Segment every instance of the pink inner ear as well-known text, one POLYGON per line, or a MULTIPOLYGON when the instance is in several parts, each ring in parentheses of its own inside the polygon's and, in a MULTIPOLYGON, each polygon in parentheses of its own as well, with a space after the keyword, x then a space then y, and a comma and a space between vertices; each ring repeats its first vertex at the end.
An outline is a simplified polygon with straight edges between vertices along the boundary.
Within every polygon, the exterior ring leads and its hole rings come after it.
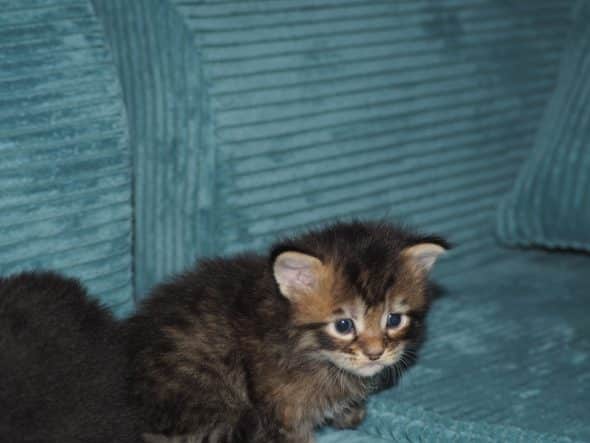
POLYGON ((432 243, 422 243, 407 248, 403 250, 402 254, 410 258, 415 265, 427 272, 433 267, 439 256, 445 252, 445 249, 440 245, 432 243))
POLYGON ((321 263, 317 258, 304 254, 293 252, 286 252, 277 257, 274 266, 274 275, 284 295, 288 296, 292 296, 294 292, 308 292, 316 287, 318 277, 317 275, 318 267, 321 263))
POLYGON ((285 260, 280 263, 275 272, 279 273, 276 278, 280 278, 286 286, 296 289, 310 289, 314 288, 315 278, 313 271, 307 266, 302 266, 302 264, 291 260, 285 260))
POLYGON ((315 279, 313 273, 308 269, 303 269, 305 270, 300 270, 296 271, 296 275, 295 278, 297 282, 297 284, 311 288, 313 287, 315 279))

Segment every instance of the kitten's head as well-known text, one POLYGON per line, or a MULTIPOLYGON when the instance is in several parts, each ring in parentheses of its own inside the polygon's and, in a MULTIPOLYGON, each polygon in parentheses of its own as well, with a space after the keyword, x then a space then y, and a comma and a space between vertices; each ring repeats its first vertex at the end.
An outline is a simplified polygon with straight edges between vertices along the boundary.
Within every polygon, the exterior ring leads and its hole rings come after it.
POLYGON ((299 347, 349 372, 364 377, 373 376, 385 368, 396 364, 417 341, 428 305, 426 290, 428 273, 437 259, 449 246, 440 238, 415 235, 388 224, 354 222, 336 224, 275 245, 271 256, 274 276, 280 292, 291 304, 293 327, 300 332, 299 347))

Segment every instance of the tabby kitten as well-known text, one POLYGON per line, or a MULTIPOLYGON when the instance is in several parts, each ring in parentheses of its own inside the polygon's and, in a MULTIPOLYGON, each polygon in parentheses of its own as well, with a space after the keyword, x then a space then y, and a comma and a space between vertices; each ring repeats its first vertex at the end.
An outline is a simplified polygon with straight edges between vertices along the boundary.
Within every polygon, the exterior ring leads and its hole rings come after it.
POLYGON ((364 418, 364 403, 370 388, 369 378, 399 363, 418 341, 428 306, 426 291, 428 271, 448 245, 441 238, 416 235, 387 224, 355 222, 337 224, 276 244, 267 256, 249 254, 227 259, 204 260, 197 267, 156 288, 127 326, 132 366, 131 384, 134 397, 143 407, 154 434, 191 436, 189 442, 275 442, 308 443, 314 441, 313 428, 325 423, 342 428, 356 427, 364 418))

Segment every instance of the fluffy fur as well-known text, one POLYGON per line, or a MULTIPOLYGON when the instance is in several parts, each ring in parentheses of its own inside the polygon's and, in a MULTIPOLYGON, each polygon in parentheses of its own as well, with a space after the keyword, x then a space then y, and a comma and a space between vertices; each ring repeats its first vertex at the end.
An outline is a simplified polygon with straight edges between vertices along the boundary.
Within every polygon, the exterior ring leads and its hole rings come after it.
POLYGON ((227 259, 204 260, 195 268, 156 288, 129 323, 127 331, 131 361, 131 380, 134 398, 149 419, 151 433, 173 436, 187 435, 187 442, 276 442, 307 443, 313 441, 313 429, 324 422, 343 428, 357 426, 364 417, 364 402, 371 388, 371 377, 393 367, 400 369, 413 354, 420 338, 428 305, 426 291, 428 270, 447 245, 441 238, 416 235, 391 225, 355 222, 337 224, 277 243, 266 256, 249 254, 227 259), (343 329, 349 318, 355 329, 341 333, 337 328, 343 329), (392 327, 387 327, 388 313, 394 313, 392 327))
POLYGON ((88 298, 84 289, 77 281, 49 273, 26 273, 0 280, 0 412, 0 440, 7 442, 64 443, 132 443, 141 442, 138 417, 128 402, 126 382, 124 375, 126 364, 125 350, 116 323, 107 310, 88 298))

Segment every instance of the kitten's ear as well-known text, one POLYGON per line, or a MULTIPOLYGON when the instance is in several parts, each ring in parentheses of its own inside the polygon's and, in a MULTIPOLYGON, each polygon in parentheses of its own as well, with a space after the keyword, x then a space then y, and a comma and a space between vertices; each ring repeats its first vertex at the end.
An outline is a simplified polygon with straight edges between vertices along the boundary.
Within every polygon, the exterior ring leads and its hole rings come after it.
POLYGON ((281 292, 286 298, 292 301, 303 295, 308 294, 316 290, 319 284, 320 276, 323 265, 321 261, 315 257, 303 253, 292 251, 287 251, 278 255, 275 260, 273 266, 274 277, 278 284, 281 292))
POLYGON ((401 255, 412 263, 415 268, 422 272, 428 273, 431 269, 439 257, 446 252, 446 247, 436 243, 424 242, 426 243, 420 243, 403 249, 401 255))

